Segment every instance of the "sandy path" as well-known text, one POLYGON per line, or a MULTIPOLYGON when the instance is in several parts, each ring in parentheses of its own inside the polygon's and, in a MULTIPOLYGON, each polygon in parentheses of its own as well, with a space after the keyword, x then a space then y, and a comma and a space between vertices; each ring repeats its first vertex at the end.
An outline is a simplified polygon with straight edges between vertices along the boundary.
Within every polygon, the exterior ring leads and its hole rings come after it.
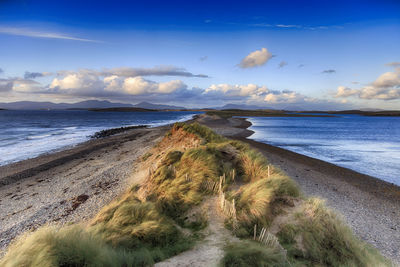
POLYGON ((0 255, 4 252, 10 241, 18 235, 27 230, 34 229, 44 224, 55 222, 62 224, 68 222, 84 221, 92 217, 104 206, 126 189, 128 185, 138 181, 141 177, 133 174, 138 167, 137 159, 156 144, 165 133, 166 127, 147 129, 136 129, 122 134, 88 142, 70 150, 64 151, 11 165, 0 168, 0 192, 0 255))
POLYGON ((238 241, 237 237, 232 236, 231 232, 224 227, 224 220, 218 208, 218 196, 208 198, 205 204, 207 208, 208 220, 208 225, 204 232, 207 236, 196 245, 194 249, 182 253, 165 261, 156 264, 155 267, 163 267, 186 266, 196 267, 213 266, 217 266, 221 259, 223 258, 224 252, 223 247, 229 242, 238 241))

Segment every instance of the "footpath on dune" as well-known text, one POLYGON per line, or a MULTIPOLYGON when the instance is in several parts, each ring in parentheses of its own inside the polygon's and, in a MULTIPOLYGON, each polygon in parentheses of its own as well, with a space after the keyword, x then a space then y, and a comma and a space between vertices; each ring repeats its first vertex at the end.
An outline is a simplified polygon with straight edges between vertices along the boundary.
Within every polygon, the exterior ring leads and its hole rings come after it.
POLYGON ((206 228, 202 232, 204 239, 200 242, 191 250, 182 253, 178 255, 159 263, 155 264, 156 267, 190 266, 196 267, 211 266, 217 266, 223 257, 224 255, 224 247, 227 243, 240 240, 233 236, 231 232, 226 229, 224 225, 224 218, 218 206, 218 197, 214 196, 206 200, 203 207, 207 212, 208 223, 206 228))

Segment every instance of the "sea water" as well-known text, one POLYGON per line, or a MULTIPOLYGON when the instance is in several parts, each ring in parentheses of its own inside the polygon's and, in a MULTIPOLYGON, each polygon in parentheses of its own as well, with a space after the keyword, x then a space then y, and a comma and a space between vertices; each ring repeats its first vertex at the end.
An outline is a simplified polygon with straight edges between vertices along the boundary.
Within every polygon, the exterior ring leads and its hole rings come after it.
POLYGON ((29 111, 24 111, 2 110, 0 113, 0 165, 4 165, 10 163, 38 156, 42 154, 78 144, 87 140, 96 132, 104 129, 128 126, 141 125, 148 125, 152 127, 169 124, 178 121, 184 121, 189 119, 200 112, 187 112, 183 111, 165 112, 96 112, 80 110, 67 110, 61 111, 53 110, 47 111, 43 110, 29 111))
POLYGON ((254 140, 276 146, 351 169, 364 174, 370 175, 394 184, 400 185, 400 117, 378 117, 355 115, 338 115, 334 117, 252 117, 248 119, 253 125, 249 128, 255 132, 250 138, 254 140))

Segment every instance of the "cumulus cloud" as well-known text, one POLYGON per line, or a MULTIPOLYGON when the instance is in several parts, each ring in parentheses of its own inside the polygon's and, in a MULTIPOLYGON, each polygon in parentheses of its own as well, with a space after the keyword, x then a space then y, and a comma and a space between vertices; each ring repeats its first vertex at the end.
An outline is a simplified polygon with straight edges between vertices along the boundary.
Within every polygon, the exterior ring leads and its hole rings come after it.
POLYGON ((395 71, 391 72, 387 72, 379 76, 372 84, 373 87, 378 88, 379 88, 400 87, 400 68, 396 68, 395 71))
POLYGON ((257 50, 253 52, 252 52, 241 61, 239 65, 242 68, 251 68, 264 65, 265 64, 274 56, 265 48, 260 49, 262 50, 257 50))
POLYGON ((87 72, 82 71, 82 72, 69 73, 61 77, 54 78, 49 87, 51 89, 54 91, 60 91, 60 92, 64 91, 64 93, 68 92, 72 94, 76 93, 84 95, 98 92, 103 91, 104 87, 104 83, 99 76, 93 73, 87 72))
POLYGON ((351 89, 343 86, 339 86, 337 90, 336 97, 343 97, 356 96, 362 99, 370 99, 389 100, 400 99, 400 68, 397 68, 393 71, 384 73, 381 75, 374 81, 368 85, 359 89, 351 89))
POLYGON ((310 100, 309 98, 293 91, 283 90, 285 91, 274 91, 269 93, 265 96, 264 101, 271 103, 277 104, 278 103, 291 103, 304 102, 310 100))
POLYGON ((105 82, 108 84, 105 90, 110 90, 114 91, 116 89, 122 88, 123 92, 130 95, 135 95, 158 94, 169 94, 174 92, 179 89, 186 89, 187 86, 180 80, 175 80, 166 82, 158 83, 151 81, 145 79, 139 76, 140 77, 131 77, 127 78, 122 81, 118 82, 120 86, 122 82, 122 87, 114 87, 112 86, 115 81, 115 78, 111 78, 111 83, 108 83, 107 79, 108 77, 105 78, 105 82))
POLYGON ((161 94, 168 94, 180 89, 184 89, 187 87, 181 80, 176 80, 159 83, 147 80, 140 76, 128 77, 113 75, 103 77, 90 71, 79 71, 81 72, 70 73, 66 73, 61 77, 54 78, 49 87, 53 93, 64 93, 72 95, 100 96, 113 95, 138 95, 161 94))
POLYGON ((222 98, 231 98, 231 99, 239 97, 239 98, 258 97, 270 91, 266 86, 260 86, 253 84, 241 85, 219 84, 213 84, 204 90, 204 94, 211 95, 222 98))
POLYGON ((11 91, 18 92, 34 92, 42 89, 42 88, 41 84, 35 81, 27 79, 20 78, 16 77, 18 78, 14 78, 0 79, 0 92, 7 92, 11 91))
POLYGON ((213 96, 217 96, 221 99, 230 100, 239 99, 243 101, 250 102, 264 103, 273 104, 292 103, 301 102, 313 101, 313 99, 293 91, 285 90, 281 91, 277 90, 271 90, 264 86, 260 86, 253 84, 241 85, 219 84, 214 84, 205 89, 203 95, 213 96))
POLYGON ((337 89, 336 97, 347 97, 358 94, 358 90, 356 90, 343 86, 339 86, 337 89))
POLYGON ((320 73, 327 74, 331 74, 336 73, 336 70, 332 69, 327 69, 329 70, 325 70, 320 73))
POLYGON ((278 66, 280 67, 278 68, 282 68, 286 66, 287 65, 289 64, 285 61, 281 61, 278 66))

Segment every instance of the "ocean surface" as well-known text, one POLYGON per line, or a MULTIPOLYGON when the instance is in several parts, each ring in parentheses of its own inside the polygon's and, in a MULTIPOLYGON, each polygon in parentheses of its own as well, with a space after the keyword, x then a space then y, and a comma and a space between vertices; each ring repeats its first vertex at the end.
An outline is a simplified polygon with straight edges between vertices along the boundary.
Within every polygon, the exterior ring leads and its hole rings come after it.
POLYGON ((394 184, 400 185, 400 117, 371 117, 356 115, 339 115, 336 117, 304 117, 292 118, 286 117, 280 118, 262 117, 252 117, 248 119, 253 125, 249 128, 256 132, 250 138, 254 140, 276 146, 354 170, 361 173, 373 176, 394 184))
POLYGON ((192 118, 192 116, 202 112, 95 112, 78 110, 72 111, 18 111, 4 110, 0 112, 0 165, 4 165, 10 163, 26 159, 35 157, 41 154, 72 146, 90 139, 91 135, 100 130, 125 126, 143 125, 158 126, 172 123, 178 121, 184 121, 192 118))

